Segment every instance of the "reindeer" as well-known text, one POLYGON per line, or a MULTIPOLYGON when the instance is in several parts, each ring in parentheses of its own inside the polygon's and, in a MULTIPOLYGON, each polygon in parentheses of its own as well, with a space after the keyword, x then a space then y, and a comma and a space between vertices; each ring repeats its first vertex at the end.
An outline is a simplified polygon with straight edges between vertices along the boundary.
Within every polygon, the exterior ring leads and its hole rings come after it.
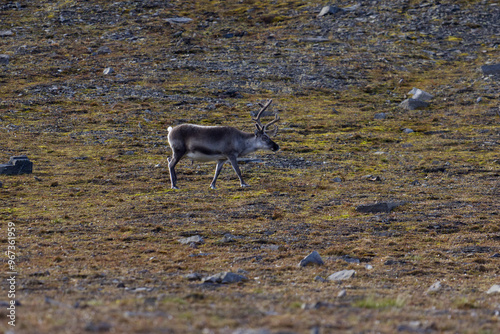
POLYGON ((274 152, 279 150, 280 146, 270 139, 270 136, 275 136, 279 128, 275 125, 271 135, 267 128, 280 120, 276 112, 274 120, 262 126, 260 119, 263 113, 271 104, 272 100, 268 100, 266 104, 262 106, 256 117, 251 119, 255 122, 256 130, 254 134, 241 131, 233 127, 225 126, 204 126, 189 124, 182 124, 177 126, 168 128, 168 140, 173 153, 172 158, 168 158, 168 164, 170 175, 172 189, 178 189, 176 185, 177 179, 176 173, 174 168, 181 159, 186 156, 192 160, 205 162, 210 161, 217 161, 214 177, 209 187, 216 190, 216 181, 224 164, 228 159, 239 179, 241 187, 248 187, 249 185, 244 182, 237 162, 237 158, 247 155, 258 150, 269 150, 274 152))

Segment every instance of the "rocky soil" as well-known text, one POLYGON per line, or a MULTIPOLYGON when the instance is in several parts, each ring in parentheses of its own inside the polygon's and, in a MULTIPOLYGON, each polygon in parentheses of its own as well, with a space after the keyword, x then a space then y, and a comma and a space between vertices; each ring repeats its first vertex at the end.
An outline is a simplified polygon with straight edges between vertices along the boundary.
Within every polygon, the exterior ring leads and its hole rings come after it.
POLYGON ((152 1, 36 1, 0 2, 0 165, 8 162, 11 156, 26 155, 33 163, 33 174, 0 175, 0 238, 4 255, 10 241, 7 227, 15 226, 15 267, 2 255, 1 330, 7 333, 426 333, 496 333, 500 331, 500 217, 500 144, 499 65, 500 6, 496 1, 338 1, 334 4, 307 1, 152 1), (217 192, 208 188, 215 165, 183 162, 178 165, 180 191, 169 189, 167 127, 186 122, 209 125, 225 124, 252 132, 251 114, 269 97, 274 101, 268 117, 277 111, 282 119, 276 140, 282 149, 274 155, 261 151, 241 161, 243 176, 252 187, 241 189, 231 168, 226 165, 219 179, 217 192), (12 284, 6 282, 14 268, 18 273, 15 286, 15 328, 9 322, 12 284))

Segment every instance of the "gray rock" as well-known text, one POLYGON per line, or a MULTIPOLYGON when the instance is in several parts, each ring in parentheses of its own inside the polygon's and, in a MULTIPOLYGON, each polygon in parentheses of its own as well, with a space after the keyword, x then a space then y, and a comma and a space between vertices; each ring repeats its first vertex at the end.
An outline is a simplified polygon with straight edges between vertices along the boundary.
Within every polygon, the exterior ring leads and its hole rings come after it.
POLYGON ((500 293, 500 285, 496 284, 494 285, 486 292, 487 294, 500 293))
POLYGON ((191 273, 184 276, 190 281, 198 281, 202 279, 202 275, 198 273, 191 273))
POLYGON ((407 134, 413 133, 415 131, 413 130, 408 128, 404 128, 406 129, 403 129, 403 132, 407 134))
POLYGON ((164 21, 166 21, 170 23, 181 24, 185 23, 189 23, 193 21, 193 19, 184 17, 175 17, 173 18, 168 18, 164 21))
POLYGON ((8 65, 10 60, 10 56, 5 54, 0 54, 0 65, 8 65))
POLYGON ((310 334, 321 334, 321 328, 318 326, 316 326, 310 329, 310 334))
POLYGON ((360 259, 348 256, 349 255, 344 255, 339 258, 348 263, 359 264, 360 264, 360 259))
POLYGON ((271 334, 271 331, 267 329, 252 329, 238 328, 240 329, 236 329, 232 334, 271 334))
POLYGON ((300 267, 304 267, 308 265, 324 265, 324 263, 321 257, 317 251, 314 251, 308 255, 302 260, 300 261, 299 265, 300 267))
POLYGON ((382 120, 386 119, 387 116, 386 113, 382 113, 384 112, 375 114, 374 119, 378 120, 382 120))
POLYGON ((112 329, 112 325, 110 323, 106 322, 100 322, 96 323, 92 322, 88 322, 90 323, 87 323, 84 329, 85 331, 90 332, 107 332, 111 330, 112 329))
POLYGON ((299 39, 300 42, 320 43, 330 42, 330 39, 325 37, 319 36, 316 37, 304 38, 299 39))
POLYGON ((96 53, 99 54, 109 54, 111 53, 111 49, 109 47, 105 46, 100 46, 102 47, 99 47, 96 53))
POLYGON ((330 275, 327 279, 327 280, 332 281, 340 281, 347 280, 355 276, 356 272, 355 270, 343 270, 338 272, 337 272, 330 275))
POLYGON ((356 209, 357 212, 366 213, 375 213, 386 212, 386 213, 390 212, 395 208, 403 204, 405 204, 401 202, 380 202, 382 203, 378 203, 362 205, 357 206, 356 209))
POLYGON ((11 175, 29 174, 32 173, 33 167, 33 163, 29 160, 27 156, 23 155, 21 156, 14 156, 10 158, 7 164, 0 164, 0 174, 11 175))
POLYGON ((248 281, 248 278, 242 275, 230 272, 222 272, 208 277, 203 280, 204 283, 208 282, 209 283, 227 284, 236 283, 247 281, 248 281))
POLYGON ((360 7, 361 7, 361 4, 359 3, 357 4, 342 8, 343 11, 352 12, 356 10, 360 7))
POLYGON ((322 17, 322 16, 335 14, 345 11, 341 8, 336 6, 330 5, 323 7, 319 14, 318 13, 318 17, 322 17))
POLYGON ((341 289, 337 295, 338 298, 342 298, 346 296, 346 294, 347 294, 345 289, 342 289, 342 291, 341 289))
POLYGON ((186 238, 182 238, 178 240, 181 244, 190 244, 188 245, 195 244, 202 244, 204 243, 204 239, 200 236, 199 235, 195 235, 195 236, 188 237, 186 238))
POLYGON ((4 31, 0 31, 0 37, 5 37, 12 36, 15 34, 10 30, 2 30, 4 31))
POLYGON ((438 281, 436 282, 430 286, 426 292, 426 294, 431 295, 431 294, 435 294, 442 290, 443 286, 441 285, 440 281, 438 281))
POLYGON ((338 177, 335 177, 333 180, 333 182, 340 183, 342 182, 342 178, 338 177))
POLYGON ((229 233, 226 233, 221 240, 222 243, 227 243, 234 242, 235 240, 235 236, 229 233))
POLYGON ((482 69, 483 74, 488 75, 496 74, 500 74, 500 64, 496 64, 492 65, 485 65, 481 66, 481 71, 482 69))
POLYGON ((320 282, 327 282, 327 280, 320 276, 316 276, 314 279, 315 281, 320 282))
POLYGON ((110 67, 108 67, 104 69, 103 74, 106 75, 113 73, 115 71, 110 67))
POLYGON ((430 101, 433 97, 434 96, 420 89, 414 87, 408 94, 413 95, 413 99, 421 101, 430 101))
POLYGON ((417 100, 412 98, 410 98, 401 102, 399 106, 404 109, 406 110, 410 110, 423 109, 428 107, 429 105, 429 103, 424 101, 417 100))

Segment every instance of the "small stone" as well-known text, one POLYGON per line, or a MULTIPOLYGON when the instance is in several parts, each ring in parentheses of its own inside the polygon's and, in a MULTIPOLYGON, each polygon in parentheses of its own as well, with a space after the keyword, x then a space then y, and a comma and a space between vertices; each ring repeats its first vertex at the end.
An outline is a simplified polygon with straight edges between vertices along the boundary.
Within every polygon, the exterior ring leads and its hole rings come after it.
POLYGON ((15 34, 10 30, 3 30, 1 31, 0 32, 0 37, 5 37, 12 36, 15 34))
POLYGON ((0 65, 8 65, 10 60, 10 56, 9 55, 1 54, 0 55, 0 65))
POLYGON ((485 65, 481 66, 481 71, 482 69, 483 74, 488 75, 496 74, 500 74, 500 64, 495 64, 491 65, 485 65))
POLYGON ((414 132, 414 130, 407 128, 406 127, 403 131, 404 133, 409 134, 414 132))
POLYGON ((178 240, 181 244, 185 244, 189 245, 194 244, 202 244, 204 243, 204 239, 200 236, 199 235, 195 235, 195 236, 188 237, 186 238, 182 238, 178 240))
POLYGON ((341 289, 337 295, 338 298, 342 298, 346 296, 346 291, 347 290, 343 289, 342 290, 341 289))
POLYGON ((104 75, 108 75, 114 72, 114 70, 110 67, 108 67, 104 69, 103 73, 104 75))
POLYGON ((97 323, 91 322, 85 326, 84 330, 90 332, 107 332, 111 330, 112 326, 112 325, 106 322, 101 322, 97 323))
POLYGON ((184 276, 190 281, 198 281, 202 279, 202 275, 198 273, 191 273, 184 276))
POLYGON ((487 294, 500 293, 500 285, 496 284, 494 285, 486 292, 487 294))
POLYGON ((367 270, 372 270, 373 268, 373 266, 369 264, 366 264, 365 267, 367 270))
POLYGON ((318 13, 318 17, 322 17, 322 16, 335 14, 341 12, 343 12, 343 9, 339 7, 330 5, 323 7, 319 14, 318 13))
POLYGON ((164 21, 166 21, 170 23, 180 24, 189 23, 193 21, 193 19, 185 17, 176 17, 172 18, 168 18, 164 21))
POLYGON ((327 279, 327 280, 332 281, 340 281, 347 280, 351 278, 356 274, 355 270, 343 270, 338 272, 337 272, 330 275, 327 279))
POLYGON ((401 102, 399 106, 404 109, 409 110, 423 109, 428 107, 429 105, 429 103, 424 101, 417 100, 412 98, 410 98, 401 102))
POLYGON ((221 273, 210 276, 204 279, 203 282, 223 284, 239 283, 240 282, 248 281, 248 278, 242 275, 237 274, 230 272, 221 272, 221 273))
POLYGON ((342 182, 342 178, 338 177, 335 177, 333 180, 333 182, 340 183, 342 182))
POLYGON ((430 286, 426 292, 426 294, 431 295, 429 294, 434 294, 438 292, 443 288, 440 282, 441 281, 438 281, 434 283, 434 284, 430 286))
POLYGON ((300 261, 299 265, 300 267, 304 267, 308 265, 324 265, 324 263, 321 257, 317 251, 314 251, 308 255, 302 260, 300 261))
POLYGON ((382 113, 384 112, 375 114, 374 119, 379 120, 383 120, 387 118, 387 117, 386 113, 382 113))
POLYGON ((235 240, 235 236, 229 233, 226 233, 221 240, 222 243, 227 243, 234 242, 235 240))
POLYGON ((320 276, 316 276, 314 279, 315 281, 325 283, 323 282, 327 282, 328 281, 324 278, 320 276))
POLYGON ((346 255, 344 256, 342 256, 341 259, 348 263, 359 264, 360 264, 360 259, 346 255))
POLYGON ((109 54, 111 53, 111 49, 109 47, 105 46, 102 46, 98 48, 97 53, 98 54, 109 54))

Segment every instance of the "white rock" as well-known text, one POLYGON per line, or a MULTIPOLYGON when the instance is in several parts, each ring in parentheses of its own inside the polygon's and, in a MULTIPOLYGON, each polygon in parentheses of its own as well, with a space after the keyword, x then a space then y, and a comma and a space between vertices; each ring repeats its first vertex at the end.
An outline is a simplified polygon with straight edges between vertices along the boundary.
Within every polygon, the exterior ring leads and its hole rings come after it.
POLYGON ((500 285, 496 284, 497 285, 494 285, 486 292, 487 294, 500 293, 500 285))
POLYGON ((172 18, 167 18, 166 21, 170 23, 174 23, 178 24, 189 23, 193 21, 193 19, 185 17, 176 17, 172 18))
POLYGON ((185 238, 182 238, 178 240, 178 241, 183 244, 200 244, 204 243, 204 241, 202 237, 198 235, 197 235, 185 238))
POLYGON ((413 95, 413 99, 421 101, 428 101, 432 99, 433 97, 434 96, 420 89, 414 87, 408 94, 413 95))
POLYGON ((338 7, 329 5, 324 7, 323 7, 318 16, 319 17, 331 14, 335 14, 344 10, 338 7))
POLYGON ((343 270, 330 275, 327 279, 327 280, 332 281, 338 281, 347 280, 355 276, 355 270, 343 270))
POLYGON ((426 293, 429 294, 434 294, 438 292, 443 288, 440 282, 441 281, 437 281, 429 287, 426 293))

